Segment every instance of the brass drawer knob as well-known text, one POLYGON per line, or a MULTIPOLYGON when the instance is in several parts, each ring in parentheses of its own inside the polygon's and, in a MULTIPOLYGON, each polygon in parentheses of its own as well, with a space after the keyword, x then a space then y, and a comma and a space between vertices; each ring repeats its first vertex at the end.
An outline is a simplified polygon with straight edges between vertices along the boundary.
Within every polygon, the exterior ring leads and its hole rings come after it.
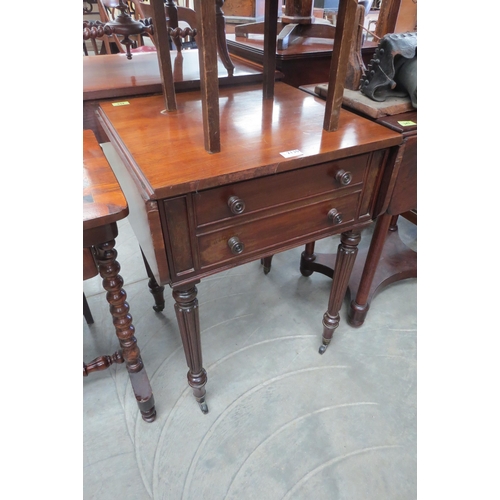
POLYGON ((237 236, 234 236, 229 239, 227 243, 230 249, 233 254, 237 255, 242 253, 244 249, 244 245, 237 236))
POLYGON ((227 203, 230 209, 233 214, 238 215, 244 212, 245 208, 245 204, 243 200, 236 196, 232 196, 228 199, 227 203))
POLYGON ((352 180, 352 176, 350 172, 349 172, 342 169, 335 174, 335 180, 339 183, 344 186, 350 184, 352 180))
POLYGON ((329 220, 333 222, 334 224, 338 224, 342 223, 342 216, 338 211, 337 209, 333 208, 328 212, 328 216, 329 220))

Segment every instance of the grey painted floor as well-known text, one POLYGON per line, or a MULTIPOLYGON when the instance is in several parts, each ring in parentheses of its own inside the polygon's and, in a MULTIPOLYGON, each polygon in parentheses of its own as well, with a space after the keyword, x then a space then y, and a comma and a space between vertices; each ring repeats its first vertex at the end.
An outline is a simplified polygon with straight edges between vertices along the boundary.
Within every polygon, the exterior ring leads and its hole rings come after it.
MULTIPOLYGON (((83 379, 84 499, 160 500, 278 499, 413 499, 417 497, 417 280, 413 279, 393 284, 376 297, 363 327, 355 329, 346 323, 347 300, 342 311, 342 320, 325 355, 318 354, 322 330, 321 320, 328 302, 330 279, 317 273, 305 279, 298 270, 301 247, 275 256, 271 272, 266 276, 257 261, 206 279, 198 286, 204 362, 208 374, 207 397, 210 412, 203 416, 186 382, 187 367, 177 327, 170 290, 165 289, 166 307, 162 313, 154 313, 140 252, 127 220, 120 222, 116 247, 142 356, 152 384, 157 410, 156 421, 149 424, 141 420, 124 365, 119 365, 83 379)), ((83 283, 95 321, 91 327, 83 321, 84 360, 116 351, 117 344, 99 277, 83 283)), ((401 218, 399 226, 402 239, 416 251, 416 227, 401 218)), ((318 241, 317 251, 335 252, 339 237, 318 241)), ((360 247, 368 245, 371 229, 365 230, 360 247)))

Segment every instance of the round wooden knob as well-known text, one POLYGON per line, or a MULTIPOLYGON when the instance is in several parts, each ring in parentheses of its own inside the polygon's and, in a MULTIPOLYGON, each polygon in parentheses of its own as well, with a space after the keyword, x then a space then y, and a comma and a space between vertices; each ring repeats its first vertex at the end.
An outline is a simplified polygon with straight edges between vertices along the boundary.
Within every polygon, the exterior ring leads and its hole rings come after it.
POLYGON ((328 217, 334 224, 338 224, 342 223, 342 215, 339 213, 337 209, 333 208, 328 213, 328 217))
POLYGON ((228 200, 228 205, 232 213, 236 215, 243 213, 245 209, 245 204, 243 200, 236 196, 231 196, 228 200))
POLYGON ((351 183, 352 177, 351 173, 342 169, 335 174, 335 177, 336 181, 342 185, 347 185, 351 183))
POLYGON ((230 249, 233 254, 237 255, 242 253, 244 249, 244 245, 237 236, 234 236, 229 239, 227 243, 230 249))

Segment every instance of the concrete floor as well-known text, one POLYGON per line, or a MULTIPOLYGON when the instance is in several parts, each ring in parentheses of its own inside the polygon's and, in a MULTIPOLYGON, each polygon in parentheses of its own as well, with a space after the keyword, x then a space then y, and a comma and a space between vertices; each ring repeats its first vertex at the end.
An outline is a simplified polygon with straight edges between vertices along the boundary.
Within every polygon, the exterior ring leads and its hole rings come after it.
MULTIPOLYGON (((347 499, 417 499, 417 283, 414 278, 391 285, 375 298, 363 327, 351 328, 346 321, 347 299, 341 314, 341 322, 325 355, 318 354, 322 330, 322 315, 326 310, 331 280, 319 273, 305 279, 298 270, 301 247, 274 256, 272 271, 265 276, 259 262, 253 262, 203 280, 198 287, 204 366, 208 372, 207 395, 209 414, 202 414, 186 381, 187 367, 176 322, 170 288, 165 290, 166 308, 162 313, 155 313, 139 248, 127 220, 120 222, 116 248, 138 342, 156 400, 157 416, 155 423, 145 423, 140 416, 124 365, 117 365, 83 379, 84 499, 160 500, 223 499, 347 499)), ((83 320, 83 351, 85 361, 116 351, 117 342, 99 277, 83 282, 95 323, 89 327, 83 320)), ((400 218, 399 231, 403 241, 416 251, 416 226, 400 218)), ((336 252, 339 237, 323 239, 316 245, 319 252, 336 252)), ((366 229, 359 247, 368 246, 372 229, 366 229)))

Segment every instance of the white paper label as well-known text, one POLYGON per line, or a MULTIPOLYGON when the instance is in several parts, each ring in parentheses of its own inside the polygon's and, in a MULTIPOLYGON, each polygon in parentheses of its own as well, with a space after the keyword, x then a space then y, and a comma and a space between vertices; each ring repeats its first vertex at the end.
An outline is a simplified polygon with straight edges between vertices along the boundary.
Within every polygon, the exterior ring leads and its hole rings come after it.
POLYGON ((295 149, 297 150, 292 150, 280 153, 283 157, 288 158, 289 158, 302 155, 303 153, 299 150, 295 149))

